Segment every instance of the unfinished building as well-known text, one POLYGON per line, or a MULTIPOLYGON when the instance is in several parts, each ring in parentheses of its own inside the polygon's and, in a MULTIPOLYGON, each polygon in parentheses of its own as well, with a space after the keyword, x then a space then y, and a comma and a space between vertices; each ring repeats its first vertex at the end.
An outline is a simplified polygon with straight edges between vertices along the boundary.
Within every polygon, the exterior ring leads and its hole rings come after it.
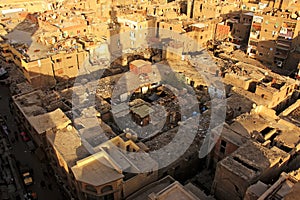
POLYGON ((245 195, 247 188, 252 184, 259 180, 264 181, 268 181, 275 177, 283 170, 286 165, 289 158, 289 154, 283 151, 276 147, 269 149, 258 144, 252 142, 248 142, 248 143, 239 148, 238 150, 218 163, 212 188, 212 192, 217 198, 226 199, 242 199, 245 195))
POLYGON ((272 11, 267 12, 263 12, 262 14, 256 14, 253 18, 247 52, 249 56, 257 59, 266 64, 275 66, 280 67, 289 67, 288 69, 296 68, 298 64, 293 61, 299 53, 299 39, 297 34, 299 30, 299 23, 296 16, 288 12, 272 11))
POLYGON ((283 110, 291 104, 297 99, 298 93, 294 94, 294 91, 297 87, 296 81, 288 77, 281 76, 268 70, 263 69, 247 64, 239 62, 235 65, 226 72, 225 73, 224 81, 226 84, 235 86, 234 91, 246 97, 251 100, 258 105, 263 105, 267 107, 272 108, 279 112, 283 110))
POLYGON ((299 192, 300 187, 299 183, 300 179, 299 174, 299 168, 298 170, 287 173, 283 172, 275 183, 271 185, 268 185, 261 182, 260 181, 250 186, 247 190, 244 200, 261 199, 259 200, 274 199, 290 199, 290 200, 299 198, 296 196, 299 192))

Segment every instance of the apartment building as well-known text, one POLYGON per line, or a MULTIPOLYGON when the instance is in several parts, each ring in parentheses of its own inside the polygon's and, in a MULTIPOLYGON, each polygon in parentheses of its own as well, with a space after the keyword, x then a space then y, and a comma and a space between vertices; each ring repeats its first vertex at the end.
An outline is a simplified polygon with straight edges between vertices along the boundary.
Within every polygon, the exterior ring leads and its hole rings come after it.
POLYGON ((71 169, 77 183, 77 186, 80 191, 80 199, 101 199, 105 198, 110 199, 119 199, 124 198, 146 185, 156 180, 157 180, 157 168, 158 166, 156 162, 151 160, 141 148, 131 140, 117 136, 109 141, 102 143, 99 147, 99 151, 90 156, 77 161, 75 165, 71 169), (130 152, 139 152, 144 155, 143 158, 144 162, 136 158, 130 156, 130 152))
POLYGON ((28 12, 37 12, 41 11, 50 10, 51 8, 51 3, 50 1, 36 0, 29 2, 25 0, 13 0, 8 3, 6 2, 0 2, 0 8, 1 14, 5 15, 7 14, 25 11, 28 12))
POLYGON ((90 156, 90 152, 86 149, 81 140, 80 136, 78 132, 72 125, 69 125, 58 130, 51 130, 47 132, 46 137, 46 145, 44 149, 47 156, 47 160, 50 165, 55 173, 61 187, 64 188, 68 188, 70 194, 69 198, 71 198, 79 195, 80 190, 77 186, 76 180, 73 174, 71 168, 77 163, 75 162, 79 160, 90 156))
MULTIPOLYGON (((213 150, 208 158, 208 164, 214 167, 218 162, 231 154, 235 151, 247 141, 251 138, 259 142, 264 146, 269 147, 276 146, 281 149, 287 152, 287 153, 291 153, 293 149, 297 151, 299 144, 297 141, 293 142, 288 142, 288 140, 292 141, 293 139, 297 138, 298 133, 298 127, 288 121, 284 120, 278 120, 281 118, 276 116, 275 112, 262 106, 260 106, 250 112, 251 114, 246 113, 241 115, 233 120, 232 124, 225 124, 223 131, 220 133, 220 137, 213 150), (266 124, 271 124, 269 126, 266 124), (291 132, 296 132, 292 134, 291 132)), ((295 164, 299 158, 296 157, 298 153, 294 154, 292 153, 290 157, 294 156, 295 160, 290 162, 290 168, 293 169, 295 164)))
POLYGON ((87 52, 82 51, 78 50, 79 43, 74 44, 73 49, 68 46, 70 52, 62 54, 55 54, 52 56, 47 57, 47 53, 46 52, 50 51, 50 48, 46 46, 42 46, 34 42, 28 49, 26 45, 4 45, 2 51, 3 55, 9 60, 15 63, 26 79, 34 88, 49 88, 54 86, 56 82, 62 79, 67 79, 76 77, 78 74, 78 70, 87 56, 87 52))
POLYGON ((255 66, 243 63, 238 63, 234 66, 238 67, 235 72, 231 71, 232 72, 225 73, 224 82, 231 85, 235 86, 234 91, 246 97, 258 105, 263 105, 267 107, 272 108, 278 111, 283 110, 296 99, 293 97, 294 90, 297 86, 296 82, 293 79, 273 73, 269 70, 257 68, 255 66))
POLYGON ((283 151, 278 148, 274 147, 270 149, 251 142, 250 142, 242 146, 232 154, 221 161, 217 165, 214 181, 212 188, 212 192, 217 198, 226 199, 243 199, 245 195, 247 189, 251 184, 255 183, 259 180, 264 181, 268 181, 280 174, 286 165, 289 158, 289 154, 283 151))
POLYGON ((55 93, 51 94, 46 94, 40 90, 35 90, 30 92, 13 96, 12 110, 14 113, 15 119, 21 126, 21 131, 25 131, 31 136, 38 147, 45 148, 46 141, 45 139, 47 131, 54 129, 60 129, 67 126, 71 121, 67 118, 63 112, 59 107, 66 108, 55 93))
POLYGON ((147 15, 154 16, 162 20, 166 20, 179 19, 185 19, 187 18, 186 13, 187 8, 186 7, 186 2, 184 1, 171 1, 173 2, 163 3, 153 3, 147 7, 146 12, 147 10, 147 15))
MULTIPOLYGON (((254 14, 250 34, 248 46, 247 53, 250 57, 254 58, 268 65, 280 67, 287 67, 288 60, 293 57, 294 54, 299 54, 299 41, 298 34, 300 26, 299 20, 296 19, 291 13, 287 12, 275 12, 271 11, 260 14, 254 14)), ((297 60, 294 60, 294 63, 289 62, 289 64, 293 64, 295 68, 298 64, 297 60)))
POLYGON ((115 135, 104 122, 100 122, 103 132, 94 132, 83 120, 75 120, 74 125, 84 124, 90 132, 75 129, 70 119, 63 113, 61 109, 54 109, 58 106, 63 106, 57 103, 57 97, 46 95, 41 90, 36 90, 25 94, 21 94, 13 97, 13 103, 12 108, 19 124, 23 124, 21 131, 26 131, 39 148, 40 153, 45 152, 43 159, 48 159, 50 164, 59 178, 62 185, 68 185, 72 194, 80 199, 102 198, 109 198, 113 197, 117 199, 128 196, 142 187, 156 180, 157 180, 157 163, 150 158, 143 150, 146 146, 141 143, 136 143, 132 140, 124 136, 115 137, 115 135), (131 152, 139 152, 143 154, 142 161, 136 159, 134 155, 127 155, 126 151, 131 152), (93 153, 89 145, 85 145, 88 141, 94 150, 93 153), (98 137, 102 134, 104 136, 98 137))
POLYGON ((165 45, 169 45, 167 41, 170 41, 170 43, 182 43, 183 46, 182 51, 186 53, 192 52, 200 49, 205 47, 208 41, 214 39, 214 35, 216 31, 217 25, 221 19, 217 18, 216 19, 198 20, 180 20, 176 19, 159 21, 158 26, 157 36, 165 45))
MULTIPOLYGON (((147 38, 155 37, 155 21, 156 21, 154 17, 150 17, 140 14, 130 14, 128 15, 121 15, 117 17, 118 24, 120 25, 120 34, 119 41, 115 41, 117 42, 116 46, 118 47, 122 47, 124 49, 146 47, 147 43, 146 44, 147 38)), ((115 44, 111 44, 112 49, 115 49, 115 44)), ((113 39, 110 41, 113 42, 113 39)))
POLYGON ((188 31, 184 34, 182 35, 185 35, 189 37, 195 41, 200 45, 203 47, 205 47, 207 43, 207 41, 214 39, 215 29, 216 31, 217 24, 219 21, 218 17, 217 19, 213 18, 215 19, 210 19, 202 22, 201 20, 198 24, 197 22, 190 25, 190 31, 188 31))
MULTIPOLYGON (((52 88, 56 83, 56 81, 65 80, 70 78, 74 78, 78 75, 78 70, 88 55, 88 52, 82 49, 83 44, 77 39, 68 37, 75 35, 79 37, 81 32, 84 33, 81 29, 87 30, 84 26, 77 26, 72 25, 64 28, 60 28, 54 25, 59 21, 64 20, 64 18, 57 20, 61 16, 57 13, 50 12, 34 17, 26 16, 23 21, 19 22, 17 21, 13 23, 17 26, 8 34, 3 36, 5 39, 1 49, 2 56, 8 61, 14 62, 30 84, 35 88, 52 88)), ((78 22, 82 23, 82 20, 78 22)))
POLYGON ((224 1, 204 0, 195 0, 193 1, 188 1, 187 10, 187 14, 189 18, 196 19, 201 19, 201 20, 213 18, 217 18, 221 16, 225 17, 228 13, 230 16, 230 14, 239 10, 239 1, 224 1))
POLYGON ((264 9, 268 10, 277 9, 284 11, 288 10, 290 11, 294 10, 293 11, 297 10, 298 7, 299 9, 299 2, 292 0, 287 0, 271 1, 263 0, 259 1, 243 0, 242 0, 240 6, 241 4, 240 8, 243 10, 245 10, 253 12, 260 12, 264 10, 264 9))
POLYGON ((229 19, 225 20, 225 24, 229 26, 230 28, 229 41, 230 41, 236 44, 247 44, 249 39, 250 30, 252 22, 253 17, 253 13, 251 12, 242 12, 235 15, 232 15, 229 19))
MULTIPOLYGON (((271 176, 275 177, 284 170, 293 170, 299 168, 299 140, 295 139, 299 136, 299 127, 292 123, 281 119, 276 115, 274 110, 273 110, 260 106, 252 110, 250 113, 243 114, 235 119, 233 123, 224 127, 219 139, 209 157, 217 166, 213 189, 217 197, 239 199, 244 197, 252 199, 251 195, 259 195, 258 188, 257 187, 265 188, 265 192, 267 189, 266 185, 271 180, 271 176), (249 156, 254 152, 264 152, 263 154, 266 159, 268 157, 265 151, 271 151, 275 150, 286 155, 286 159, 281 159, 278 164, 272 164, 271 160, 267 166, 271 169, 266 169, 265 174, 268 178, 257 177, 259 173, 259 169, 258 165, 262 164, 264 159, 261 158, 253 163, 253 158, 248 161, 245 157, 249 156), (239 151, 249 145, 249 141, 253 142, 258 146, 260 150, 247 150, 248 153, 241 153, 240 156, 236 156, 239 151), (254 174, 246 172, 244 168, 241 171, 237 170, 237 162, 252 170, 254 174), (219 167, 223 165, 231 165, 226 170, 235 171, 235 175, 228 175, 228 172, 222 171, 219 167), (257 182, 259 180, 264 183, 264 187, 261 182, 253 188, 248 188, 251 185, 257 182), (238 182, 234 179, 238 177, 245 180, 245 182, 238 182), (230 189, 222 186, 221 185, 231 185, 235 186, 230 189), (247 187, 249 192, 245 193, 247 187), (247 175, 254 176, 251 178, 247 175), (254 165, 255 162, 257 166, 254 165), (220 185, 215 185, 220 183, 220 185)), ((275 153, 274 156, 280 155, 280 153, 275 153)), ((275 161, 278 162, 278 160, 274 158, 271 159, 275 161)), ((264 196, 262 192, 260 195, 264 196)))

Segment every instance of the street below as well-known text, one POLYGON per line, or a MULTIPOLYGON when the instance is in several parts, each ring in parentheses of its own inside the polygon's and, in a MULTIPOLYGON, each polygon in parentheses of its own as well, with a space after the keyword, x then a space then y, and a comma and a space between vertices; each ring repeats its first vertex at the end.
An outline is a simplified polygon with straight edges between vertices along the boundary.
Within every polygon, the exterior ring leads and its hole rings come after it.
MULTIPOLYGON (((14 116, 11 114, 9 105, 10 93, 9 88, 5 86, 0 86, 0 113, 6 120, 8 128, 8 138, 12 148, 11 151, 15 158, 17 166, 27 167, 32 169, 33 180, 33 184, 28 186, 24 186, 24 191, 30 192, 35 192, 39 200, 62 200, 66 199, 59 188, 54 176, 50 174, 49 168, 47 168, 47 164, 40 161, 35 153, 30 151, 28 146, 25 141, 22 140, 18 126, 14 120, 14 116)), ((21 175, 23 175, 19 174, 20 181, 23 182, 21 175)))

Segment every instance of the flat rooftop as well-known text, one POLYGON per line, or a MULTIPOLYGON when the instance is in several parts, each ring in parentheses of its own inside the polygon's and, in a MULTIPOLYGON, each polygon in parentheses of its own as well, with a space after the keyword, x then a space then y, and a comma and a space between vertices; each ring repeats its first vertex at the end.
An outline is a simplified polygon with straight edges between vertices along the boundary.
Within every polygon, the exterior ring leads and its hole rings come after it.
POLYGON ((103 143, 116 136, 115 134, 109 126, 99 118, 97 117, 96 116, 97 112, 93 109, 87 109, 89 108, 82 110, 81 116, 79 117, 75 117, 74 120, 74 124, 82 138, 83 139, 88 142, 89 146, 90 144, 92 148, 94 148, 103 143))
POLYGON ((141 118, 144 118, 149 115, 153 112, 155 111, 148 106, 149 105, 143 104, 143 105, 135 106, 129 109, 133 112, 133 113, 137 115, 141 118))
POLYGON ((57 109, 53 111, 43 114, 37 116, 33 116, 29 117, 29 121, 30 123, 34 128, 37 132, 39 134, 45 133, 47 131, 53 129, 64 129, 62 128, 69 126, 67 125, 71 123, 71 121, 64 113, 61 109, 57 109))
POLYGON ((13 47, 21 53, 26 61, 32 61, 37 60, 43 58, 45 58, 50 54, 48 53, 51 49, 51 45, 45 45, 38 42, 38 36, 46 32, 50 31, 52 30, 47 30, 44 28, 39 27, 37 24, 32 22, 28 20, 24 20, 24 21, 18 24, 13 28, 11 32, 4 36, 13 47))
MULTIPOLYGON (((199 85, 205 86, 209 85, 208 84, 196 68, 195 68, 190 64, 184 61, 172 60, 168 60, 167 62, 165 61, 159 62, 164 65, 170 66, 171 69, 180 74, 184 74, 184 76, 194 81, 195 83, 195 87, 199 85)), ((206 65, 205 63, 201 63, 201 67, 206 67, 206 65)), ((199 64, 198 62, 197 64, 199 64)))
POLYGON ((56 131, 57 132, 52 131, 46 134, 46 136, 48 140, 64 159, 64 160, 68 165, 70 167, 74 166, 78 160, 82 159, 90 155, 89 153, 82 144, 81 142, 81 138, 80 138, 76 129, 70 126, 60 130, 56 131))
POLYGON ((226 123, 223 127, 221 135, 223 139, 224 138, 228 141, 229 141, 233 144, 238 145, 236 146, 240 146, 246 142, 244 138, 240 135, 231 129, 230 128, 226 123))
POLYGON ((293 121, 297 121, 295 122, 300 123, 300 106, 298 107, 288 115, 292 120, 293 121))
POLYGON ((274 140, 280 144, 290 149, 294 149, 299 143, 300 145, 300 129, 297 127, 296 126, 293 130, 292 128, 289 130, 283 130, 280 135, 276 136, 274 140))
POLYGON ((234 122, 230 125, 230 128, 241 135, 247 138, 248 137, 250 136, 253 131, 257 131, 259 132, 267 127, 268 127, 268 121, 258 115, 251 115, 248 113, 246 113, 236 118, 234 122))
POLYGON ((167 176, 163 178, 148 185, 144 187, 128 197, 127 199, 130 200, 144 200, 148 198, 148 194, 149 195, 152 193, 157 193, 170 185, 176 181, 170 176, 167 176))
POLYGON ((152 196, 152 195, 159 199, 164 200, 172 200, 176 199, 185 200, 199 200, 199 198, 198 198, 190 192, 187 191, 180 183, 176 181, 170 185, 154 195, 152 194, 149 195, 152 196))
POLYGON ((104 153, 100 151, 100 152, 97 153, 77 162, 77 166, 76 164, 73 168, 72 166, 72 171, 77 181, 87 183, 94 186, 98 186, 118 180, 123 178, 125 176, 121 173, 117 172, 107 159, 104 154, 104 153))
POLYGON ((25 94, 13 96, 14 101, 15 103, 23 112, 27 117, 34 116, 46 113, 46 110, 44 109, 43 100, 44 99, 46 95, 40 90, 36 90, 25 94))
POLYGON ((279 116, 285 120, 290 122, 294 124, 299 127, 300 127, 300 100, 297 100, 295 103, 290 106, 279 115, 279 116))
POLYGON ((135 13, 136 14, 127 14, 126 16, 126 14, 118 16, 118 21, 123 22, 121 21, 126 20, 134 22, 141 22, 146 21, 151 19, 151 17, 147 17, 147 16, 135 13))
POLYGON ((151 62, 142 60, 135 60, 129 63, 138 67, 146 65, 151 65, 151 62))
POLYGON ((197 23, 195 24, 189 25, 197 28, 201 28, 199 29, 204 28, 207 26, 209 26, 203 23, 197 23))
POLYGON ((283 151, 276 147, 269 149, 258 144, 253 142, 248 142, 235 151, 235 152, 221 161, 220 165, 224 167, 229 171, 244 179, 245 180, 250 181, 258 177, 266 170, 277 164, 281 159, 283 162, 289 158, 289 154, 283 151))
POLYGON ((239 94, 234 92, 230 92, 232 94, 230 97, 226 98, 226 102, 227 106, 228 106, 234 111, 234 115, 233 118, 235 118, 241 114, 248 112, 253 108, 253 104, 254 102, 239 94))

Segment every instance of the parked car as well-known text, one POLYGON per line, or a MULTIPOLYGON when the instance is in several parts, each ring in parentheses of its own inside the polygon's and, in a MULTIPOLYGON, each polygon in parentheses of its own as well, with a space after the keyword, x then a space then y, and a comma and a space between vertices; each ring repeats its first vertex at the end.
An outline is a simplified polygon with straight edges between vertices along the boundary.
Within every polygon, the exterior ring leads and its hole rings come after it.
POLYGON ((23 180, 25 185, 28 186, 33 184, 33 179, 31 174, 28 170, 27 172, 22 173, 23 180))
POLYGON ((30 140, 30 139, 26 132, 21 132, 20 134, 23 141, 26 142, 30 140))
POLYGON ((23 181, 26 187, 27 186, 32 185, 34 181, 33 180, 32 169, 31 169, 26 165, 22 165, 24 166, 20 166, 20 171, 23 181))

